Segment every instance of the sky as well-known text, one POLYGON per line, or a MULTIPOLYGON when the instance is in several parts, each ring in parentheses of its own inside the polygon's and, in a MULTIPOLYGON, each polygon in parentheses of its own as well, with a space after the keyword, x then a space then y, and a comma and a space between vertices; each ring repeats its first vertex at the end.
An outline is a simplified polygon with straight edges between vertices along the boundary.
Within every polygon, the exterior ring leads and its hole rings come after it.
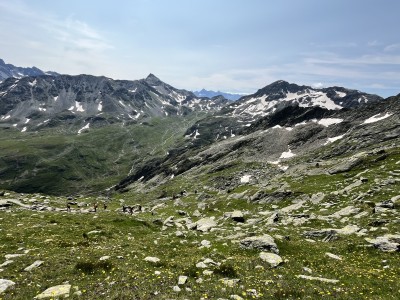
POLYGON ((119 79, 134 80, 144 78, 151 72, 165 82, 177 88, 192 90, 208 89, 239 93, 251 93, 277 80, 283 80, 315 87, 342 86, 380 95, 385 97, 400 94, 400 1, 396 0, 230 0, 67 0, 0 0, 0 57, 7 63, 25 67, 35 66, 46 71, 54 71, 64 74, 89 74, 119 79))

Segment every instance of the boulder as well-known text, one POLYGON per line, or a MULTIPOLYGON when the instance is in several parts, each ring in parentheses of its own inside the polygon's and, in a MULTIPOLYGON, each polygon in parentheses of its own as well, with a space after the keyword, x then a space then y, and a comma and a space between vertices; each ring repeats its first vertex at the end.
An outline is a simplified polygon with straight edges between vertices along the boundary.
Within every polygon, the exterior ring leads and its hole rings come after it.
POLYGON ((333 167, 329 170, 328 169, 329 174, 336 174, 350 171, 351 170, 355 167, 362 163, 365 160, 361 157, 357 157, 350 159, 343 162, 333 167))
POLYGON ((258 236, 248 237, 240 241, 240 246, 245 249, 257 249, 259 250, 272 252, 277 254, 280 252, 279 251, 276 244, 273 238, 269 235, 265 234, 261 236, 258 236))
POLYGON ((233 211, 231 215, 231 219, 234 221, 243 223, 245 221, 243 213, 240 211, 233 211))
POLYGON ((366 241, 372 244, 376 248, 382 251, 389 252, 393 252, 400 251, 400 234, 395 235, 391 234, 385 234, 387 235, 377 237, 375 238, 365 238, 366 241))
POLYGON ((283 263, 283 262, 282 258, 278 255, 274 253, 262 252, 259 255, 260 259, 270 264, 271 267, 276 267, 283 263))
POLYGON ((199 220, 194 224, 196 224, 196 228, 198 231, 205 232, 209 231, 212 228, 217 226, 217 224, 214 219, 210 218, 203 218, 199 220))

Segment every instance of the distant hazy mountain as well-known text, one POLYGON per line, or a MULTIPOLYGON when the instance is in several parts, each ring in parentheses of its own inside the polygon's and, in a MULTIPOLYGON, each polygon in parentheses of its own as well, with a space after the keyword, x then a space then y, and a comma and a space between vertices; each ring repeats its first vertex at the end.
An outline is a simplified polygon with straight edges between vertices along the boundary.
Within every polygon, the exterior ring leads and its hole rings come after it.
POLYGON ((218 91, 216 93, 215 91, 202 89, 202 90, 193 92, 196 96, 201 97, 206 97, 211 98, 217 96, 222 96, 229 100, 235 101, 239 99, 245 95, 237 94, 235 94, 218 91))
POLYGON ((25 67, 18 67, 11 64, 6 64, 1 58, 0 60, 0 81, 10 77, 19 78, 30 76, 52 75, 59 75, 58 73, 49 71, 50 72, 45 72, 35 67, 23 68, 25 67))

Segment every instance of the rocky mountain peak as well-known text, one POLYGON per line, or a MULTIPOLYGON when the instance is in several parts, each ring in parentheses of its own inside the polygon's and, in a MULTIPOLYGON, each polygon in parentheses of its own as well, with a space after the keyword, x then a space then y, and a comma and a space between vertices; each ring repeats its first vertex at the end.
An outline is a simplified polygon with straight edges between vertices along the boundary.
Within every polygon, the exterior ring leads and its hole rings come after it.
POLYGON ((158 77, 151 73, 146 77, 145 82, 148 83, 150 85, 159 85, 163 83, 158 77))

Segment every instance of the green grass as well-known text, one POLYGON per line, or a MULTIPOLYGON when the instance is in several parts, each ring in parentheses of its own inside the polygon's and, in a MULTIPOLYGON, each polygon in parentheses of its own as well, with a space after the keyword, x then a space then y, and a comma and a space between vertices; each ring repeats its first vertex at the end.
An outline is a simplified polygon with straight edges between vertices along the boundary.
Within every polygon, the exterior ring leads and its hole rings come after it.
POLYGON ((136 124, 124 126, 116 125, 91 129, 90 132, 77 135, 75 131, 44 130, 37 133, 23 133, 3 130, 0 139, 0 187, 21 192, 29 193, 38 192, 56 195, 74 194, 78 191, 85 194, 96 193, 115 184, 120 180, 127 176, 132 167, 141 162, 147 157, 165 156, 168 150, 174 146, 183 142, 185 129, 197 120, 198 116, 154 118, 144 124, 136 124))

